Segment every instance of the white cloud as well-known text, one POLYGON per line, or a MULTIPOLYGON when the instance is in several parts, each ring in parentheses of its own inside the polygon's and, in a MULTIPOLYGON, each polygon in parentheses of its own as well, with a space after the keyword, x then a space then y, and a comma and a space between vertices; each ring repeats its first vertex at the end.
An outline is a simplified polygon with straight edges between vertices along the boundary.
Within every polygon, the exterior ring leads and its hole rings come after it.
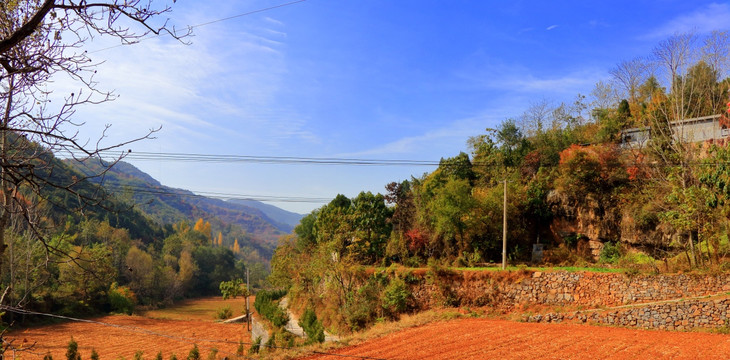
POLYGON ((558 27, 558 25, 552 25, 550 26, 549 26, 545 29, 548 31, 552 30, 558 27))
POLYGON ((605 71, 594 68, 577 69, 566 73, 546 76, 533 74, 530 69, 518 64, 507 64, 490 58, 481 60, 479 67, 472 67, 457 73, 457 76, 465 80, 473 86, 487 90, 499 90, 509 92, 513 94, 538 94, 542 96, 546 94, 557 95, 568 95, 573 96, 578 93, 584 93, 590 90, 595 83, 606 76, 605 71))
POLYGON ((499 109, 491 108, 487 115, 480 115, 453 121, 442 127, 417 135, 405 137, 361 151, 336 155, 342 157, 387 156, 408 154, 413 156, 417 154, 419 159, 430 160, 464 149, 467 139, 471 136, 482 133, 486 127, 505 118, 508 110, 507 108, 499 109))
MULTIPOLYGON (((109 143, 139 136, 148 129, 164 126, 156 142, 165 142, 178 147, 199 143, 203 141, 230 144, 234 146, 279 143, 294 139, 310 143, 319 142, 317 136, 308 130, 306 119, 291 110, 281 110, 277 105, 287 71, 284 23, 270 18, 232 26, 229 24, 215 24, 197 29, 192 45, 186 46, 164 37, 147 40, 132 46, 119 47, 93 54, 96 61, 107 61, 99 67, 98 80, 102 89, 112 89, 120 97, 111 103, 79 109, 77 118, 89 125, 81 128, 82 136, 94 138, 106 123, 117 124, 110 133, 109 143)), ((61 79, 57 85, 65 93, 78 90, 78 84, 61 79)), ((96 49, 106 48, 114 44, 100 37, 89 48, 96 49)), ((188 151, 189 149, 176 148, 170 151, 188 151)))
POLYGON ((281 21, 267 16, 263 18, 265 19, 264 20, 275 25, 280 26, 284 26, 284 23, 281 21))
POLYGON ((641 37, 643 39, 661 39, 679 33, 695 32, 700 33, 707 33, 715 30, 730 29, 730 4, 726 3, 712 3, 693 12, 681 15, 669 21, 665 24, 650 32, 641 37))

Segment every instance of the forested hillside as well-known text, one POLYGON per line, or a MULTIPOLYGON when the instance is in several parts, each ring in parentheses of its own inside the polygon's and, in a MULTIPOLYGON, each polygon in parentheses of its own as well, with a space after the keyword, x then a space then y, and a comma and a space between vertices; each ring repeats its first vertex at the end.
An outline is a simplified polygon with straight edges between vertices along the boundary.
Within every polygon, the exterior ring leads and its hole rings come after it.
MULTIPOLYGON (((164 186, 147 174, 128 163, 122 161, 116 164, 102 176, 91 179, 94 183, 101 184, 107 189, 118 194, 119 199, 133 205, 161 225, 184 221, 194 221, 201 218, 212 223, 217 231, 224 231, 224 237, 236 228, 245 231, 231 236, 248 237, 249 241, 263 241, 262 245, 272 248, 282 234, 290 232, 293 226, 272 219, 264 212, 255 207, 244 204, 196 195, 190 191, 164 186)), ((105 164, 93 160, 82 163, 66 161, 84 174, 92 174, 100 172, 105 164)))
POLYGON ((273 262, 272 281, 289 288, 295 300, 324 310, 328 324, 348 324, 351 330, 371 324, 376 318, 396 313, 393 303, 405 305, 404 278, 369 275, 361 266, 385 266, 397 264, 413 267, 432 265, 474 266, 502 260, 502 220, 505 180, 507 189, 507 254, 510 264, 530 263, 533 244, 539 242, 548 247, 542 262, 552 264, 579 265, 598 262, 649 271, 670 271, 727 266, 730 182, 730 149, 725 138, 698 143, 675 122, 701 116, 724 114, 716 124, 724 130, 730 123, 727 117, 728 88, 727 33, 717 32, 701 39, 691 35, 678 35, 659 43, 649 57, 622 62, 610 70, 612 81, 598 83, 589 98, 579 94, 573 103, 554 105, 542 100, 529 105, 523 113, 468 139, 468 151, 442 159, 436 171, 387 185, 385 195, 363 192, 353 200, 341 195, 305 217, 292 236, 277 249, 273 262), (622 133, 629 128, 643 129, 652 135, 646 143, 622 143, 622 133))
MULTIPOLYGON (((85 175, 36 144, 29 143, 21 148, 34 152, 34 161, 44 166, 34 174, 40 179, 38 187, 33 190, 21 186, 17 199, 27 202, 29 210, 10 215, 10 226, 5 234, 6 249, 2 257, 2 286, 6 291, 3 304, 39 311, 75 315, 92 314, 106 311, 129 312, 137 305, 156 306, 189 297, 219 294, 219 283, 244 278, 246 269, 250 270, 254 286, 262 286, 273 246, 270 239, 265 240, 247 232, 237 225, 228 223, 194 204, 190 205, 200 217, 191 222, 187 216, 165 223, 159 218, 153 220, 133 205, 133 191, 119 195, 113 188, 108 191, 85 179, 85 175)), ((155 180, 126 164, 120 163, 122 170, 113 174, 130 182, 151 187, 160 186, 155 180)), ((13 140, 22 144, 28 141, 17 137, 13 140)))

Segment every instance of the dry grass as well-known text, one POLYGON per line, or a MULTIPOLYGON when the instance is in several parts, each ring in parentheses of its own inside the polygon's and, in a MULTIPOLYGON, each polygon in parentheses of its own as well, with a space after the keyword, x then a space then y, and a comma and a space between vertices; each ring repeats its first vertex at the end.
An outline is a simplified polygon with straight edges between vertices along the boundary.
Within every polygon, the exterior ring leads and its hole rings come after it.
MULTIPOLYGON (((245 313, 245 297, 239 297, 235 299, 222 300, 221 296, 214 298, 209 298, 186 300, 178 303, 173 306, 168 308, 144 311, 139 313, 140 316, 155 319, 182 320, 191 320, 212 321, 217 319, 217 311, 229 305, 233 313, 234 318, 245 313)), ((253 300, 251 297, 250 305, 253 309, 253 300)))

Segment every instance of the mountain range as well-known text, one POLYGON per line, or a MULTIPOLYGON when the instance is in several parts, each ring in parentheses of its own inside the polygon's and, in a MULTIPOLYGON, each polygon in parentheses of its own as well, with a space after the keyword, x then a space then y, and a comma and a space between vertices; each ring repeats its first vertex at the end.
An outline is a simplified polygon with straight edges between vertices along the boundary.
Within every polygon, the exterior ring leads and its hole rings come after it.
MULTIPOLYGON (((287 211, 275 206, 252 200, 237 199, 233 200, 224 200, 198 195, 188 190, 174 188, 163 185, 148 174, 128 163, 119 161, 101 176, 90 180, 102 185, 122 200, 133 205, 159 224, 173 224, 182 221, 194 222, 201 218, 212 223, 215 229, 233 225, 239 226, 247 233, 267 244, 275 246, 280 236, 291 232, 303 215, 287 211)), ((107 164, 89 161, 82 163, 67 161, 67 163, 86 175, 100 173, 107 164)))

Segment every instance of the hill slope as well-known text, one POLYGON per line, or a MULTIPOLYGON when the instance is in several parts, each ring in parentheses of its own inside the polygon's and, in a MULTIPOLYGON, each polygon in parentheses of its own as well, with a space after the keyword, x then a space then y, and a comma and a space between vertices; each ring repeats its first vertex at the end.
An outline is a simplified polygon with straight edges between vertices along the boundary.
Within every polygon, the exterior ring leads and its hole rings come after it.
POLYGON ((292 228, 297 226, 304 215, 302 214, 291 212, 259 201, 239 199, 231 199, 226 202, 258 209, 270 218, 279 223, 286 224, 292 228))
MULTIPOLYGON (((120 162, 108 171, 103 178, 94 179, 119 197, 134 204, 138 208, 160 224, 168 224, 175 223, 185 220, 193 222, 200 218, 214 223, 214 227, 220 228, 229 225, 238 225, 248 233, 270 245, 275 245, 280 236, 289 232, 293 229, 293 225, 275 220, 263 211, 251 206, 197 195, 190 191, 168 187, 161 184, 149 175, 128 163, 120 162)), ((88 162, 84 164, 72 164, 83 173, 98 172, 102 164, 88 162)), ((275 210, 266 210, 275 214, 277 210, 286 212, 271 205, 275 210)))

